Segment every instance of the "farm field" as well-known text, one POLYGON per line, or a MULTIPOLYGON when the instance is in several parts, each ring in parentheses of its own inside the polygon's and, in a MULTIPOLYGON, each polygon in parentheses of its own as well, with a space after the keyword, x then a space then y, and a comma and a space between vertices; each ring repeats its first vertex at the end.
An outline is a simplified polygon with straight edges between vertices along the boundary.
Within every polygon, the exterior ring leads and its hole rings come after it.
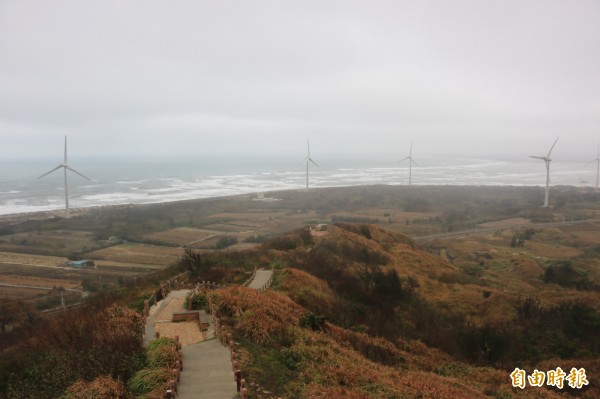
POLYGON ((103 260, 133 264, 138 264, 160 266, 167 266, 177 261, 183 253, 183 248, 178 248, 152 245, 132 243, 126 243, 86 253, 86 257, 96 260, 103 260))
MULTIPOLYGON (((58 256, 36 255, 7 252, 0 252, 0 297, 43 303, 48 301, 55 302, 57 293, 51 289, 58 288, 81 290, 84 281, 88 281, 87 288, 104 284, 114 284, 124 279, 131 279, 164 268, 164 265, 140 264, 115 261, 96 260, 96 267, 77 268, 66 265, 67 258, 58 256)), ((75 300, 82 295, 77 296, 69 294, 70 300, 75 300)))
POLYGON ((0 284, 11 285, 31 286, 38 287, 50 288, 57 287, 61 287, 69 289, 73 289, 81 287, 81 281, 72 280, 64 279, 53 279, 37 277, 27 277, 15 275, 4 275, 0 274, 0 284))
POLYGON ((0 298, 6 298, 16 300, 31 302, 37 299, 41 299, 46 296, 48 292, 47 290, 34 289, 28 288, 18 287, 0 286, 0 298))
POLYGON ((26 265, 49 266, 64 266, 68 260, 66 257, 40 255, 20 253, 6 252, 0 252, 0 264, 21 264, 26 265))
POLYGON ((96 241, 92 232, 88 231, 70 230, 56 230, 40 231, 42 230, 4 235, 0 235, 0 251, 5 251, 57 255, 67 256, 73 253, 78 253, 88 251, 108 244, 104 241, 96 241))
POLYGON ((178 246, 185 246, 190 244, 210 237, 216 234, 216 232, 201 229, 186 227, 179 227, 175 228, 151 233, 143 236, 143 239, 178 246))

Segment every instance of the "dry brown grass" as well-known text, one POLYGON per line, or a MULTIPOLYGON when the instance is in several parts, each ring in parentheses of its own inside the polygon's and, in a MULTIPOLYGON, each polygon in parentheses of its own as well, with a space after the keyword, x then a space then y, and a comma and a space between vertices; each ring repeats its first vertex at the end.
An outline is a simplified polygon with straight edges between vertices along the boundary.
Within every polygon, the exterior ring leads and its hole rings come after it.
POLYGON ((301 270, 292 268, 288 268, 282 272, 281 283, 281 288, 295 302, 303 306, 308 306, 316 312, 320 314, 328 314, 335 305, 339 302, 331 288, 323 281, 301 270))
MULTIPOLYGON (((455 374, 444 375, 422 370, 400 370, 369 361, 352 349, 340 347, 337 340, 314 332, 305 332, 302 338, 290 348, 299 358, 304 359, 300 379, 305 385, 297 391, 299 398, 382 398, 398 397, 411 398, 487 398, 490 393, 494 392, 494 396, 504 397, 515 392, 510 385, 509 373, 487 368, 472 368, 466 365, 449 362, 438 363, 436 370, 445 365, 450 370, 458 370, 455 374)), ((559 398, 560 396, 543 388, 527 392, 522 397, 539 398, 559 398)))
POLYGON ((232 287, 214 292, 214 298, 219 310, 230 316, 239 318, 236 327, 242 335, 261 345, 271 341, 276 335, 284 332, 288 325, 298 325, 301 316, 306 311, 282 293, 271 291, 263 293, 244 287, 232 287))
POLYGON ((439 257, 421 250, 415 249, 405 244, 398 244, 390 251, 393 257, 391 263, 400 274, 406 276, 418 275, 422 277, 426 276, 430 278, 438 278, 443 272, 457 272, 459 268, 449 263, 444 261, 439 257))
POLYGON ((128 399, 131 397, 124 385, 120 382, 113 379, 109 376, 101 376, 90 382, 79 380, 68 388, 66 394, 60 399, 128 399))

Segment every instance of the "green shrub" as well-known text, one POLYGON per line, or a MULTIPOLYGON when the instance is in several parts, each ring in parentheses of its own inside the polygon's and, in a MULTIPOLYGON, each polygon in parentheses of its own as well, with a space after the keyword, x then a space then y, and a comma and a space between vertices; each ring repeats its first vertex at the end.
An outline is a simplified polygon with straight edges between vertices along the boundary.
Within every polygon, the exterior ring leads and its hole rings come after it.
POLYGON ((142 395, 164 387, 168 384, 171 374, 170 369, 160 369, 147 368, 138 371, 128 380, 127 387, 130 392, 135 395, 142 395))
POLYGON ((146 354, 148 367, 153 368, 160 368, 165 367, 169 369, 174 365, 177 357, 177 345, 175 339, 162 337, 164 338, 159 338, 151 342, 148 347, 146 354))
POLYGON ((205 293, 202 293, 195 295, 191 298, 192 302, 192 310, 197 310, 206 309, 208 305, 208 298, 205 293))

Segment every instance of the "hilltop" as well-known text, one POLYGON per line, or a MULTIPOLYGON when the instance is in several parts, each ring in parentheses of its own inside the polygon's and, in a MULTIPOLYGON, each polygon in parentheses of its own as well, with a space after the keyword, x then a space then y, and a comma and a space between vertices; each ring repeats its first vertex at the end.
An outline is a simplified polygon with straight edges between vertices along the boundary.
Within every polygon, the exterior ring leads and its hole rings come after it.
MULTIPOLYGON (((232 317, 232 325, 248 347, 247 367, 274 392, 291 397, 322 398, 453 397, 511 397, 518 393, 510 384, 509 374, 516 366, 527 370, 584 367, 589 375, 598 375, 600 363, 600 342, 596 334, 600 316, 597 311, 598 291, 586 292, 586 303, 579 300, 580 291, 571 290, 572 297, 564 293, 559 303, 552 298, 552 290, 539 296, 523 291, 519 297, 471 275, 462 268, 418 248, 405 236, 368 225, 342 225, 331 226, 329 234, 312 240, 301 231, 280 238, 270 245, 274 248, 290 247, 288 241, 296 243, 295 249, 278 250, 278 255, 288 267, 281 268, 277 285, 279 293, 268 293, 262 296, 234 289, 215 294, 224 314, 232 317)), ((554 397, 554 393, 542 388, 530 388, 518 397, 554 397)), ((598 394, 596 382, 584 392, 591 397, 598 394)), ((532 276, 522 275, 524 281, 532 276)))

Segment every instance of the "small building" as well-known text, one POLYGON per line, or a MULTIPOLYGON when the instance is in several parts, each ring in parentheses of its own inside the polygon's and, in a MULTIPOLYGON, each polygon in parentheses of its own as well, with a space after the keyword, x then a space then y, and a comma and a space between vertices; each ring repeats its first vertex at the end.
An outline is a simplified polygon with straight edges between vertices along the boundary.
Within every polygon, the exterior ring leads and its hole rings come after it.
POLYGON ((329 232, 329 225, 325 224, 317 224, 314 228, 310 226, 310 234, 315 237, 326 236, 329 232))
POLYGON ((314 230, 317 231, 329 231, 329 227, 328 224, 321 223, 316 225, 314 230))
POLYGON ((66 265, 77 268, 94 267, 96 266, 93 260, 85 259, 82 260, 68 261, 66 265))

